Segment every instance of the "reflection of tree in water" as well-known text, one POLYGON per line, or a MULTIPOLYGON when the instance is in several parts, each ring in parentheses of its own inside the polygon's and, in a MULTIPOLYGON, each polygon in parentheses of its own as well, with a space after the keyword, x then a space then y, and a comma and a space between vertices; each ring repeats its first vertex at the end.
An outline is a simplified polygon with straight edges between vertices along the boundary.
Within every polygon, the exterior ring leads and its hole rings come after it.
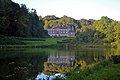
POLYGON ((1 64, 0 68, 0 72, 3 72, 1 73, 0 74, 0 76, 2 80, 14 80, 18 79, 19 80, 32 79, 33 77, 33 80, 36 76, 38 72, 38 71, 42 71, 43 67, 43 62, 47 60, 46 59, 45 57, 47 56, 42 57, 44 56, 40 57, 42 56, 33 56, 27 57, 28 56, 24 57, 18 57, 10 58, 0 59, 0 64, 1 64), (41 64, 38 64, 39 63, 41 64))
POLYGON ((95 64, 96 63, 102 60, 107 59, 108 59, 109 55, 108 56, 108 51, 107 53, 105 52, 106 50, 90 49, 91 50, 84 49, 80 49, 82 50, 68 51, 63 51, 65 52, 60 51, 55 53, 50 54, 48 58, 47 62, 44 63, 44 70, 43 72, 47 74, 53 74, 57 72, 64 73, 70 72, 72 70, 77 69, 84 70, 85 68, 95 64))
POLYGON ((105 49, 92 49, 86 50, 88 49, 83 49, 81 50, 79 52, 79 50, 75 52, 76 56, 76 59, 79 60, 83 60, 88 64, 96 63, 96 62, 106 59, 110 58, 109 57, 110 50, 105 51, 107 50, 105 49), (81 54, 78 54, 79 53, 81 54))

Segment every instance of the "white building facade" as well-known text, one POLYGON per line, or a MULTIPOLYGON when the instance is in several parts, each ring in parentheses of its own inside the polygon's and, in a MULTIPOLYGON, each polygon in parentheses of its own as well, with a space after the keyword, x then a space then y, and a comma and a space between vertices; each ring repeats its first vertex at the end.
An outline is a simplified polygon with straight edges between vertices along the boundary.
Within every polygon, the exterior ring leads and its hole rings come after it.
POLYGON ((75 33, 73 29, 72 31, 72 28, 69 26, 65 26, 67 27, 48 27, 47 32, 48 30, 48 35, 52 37, 75 37, 75 33))

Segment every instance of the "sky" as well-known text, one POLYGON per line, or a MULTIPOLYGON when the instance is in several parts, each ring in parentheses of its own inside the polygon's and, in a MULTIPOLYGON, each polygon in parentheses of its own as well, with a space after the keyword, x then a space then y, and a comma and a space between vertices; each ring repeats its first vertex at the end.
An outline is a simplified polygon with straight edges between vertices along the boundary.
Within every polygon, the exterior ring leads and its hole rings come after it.
POLYGON ((20 4, 24 4, 28 7, 27 8, 33 9, 32 8, 36 9, 38 15, 41 15, 43 17, 49 15, 54 15, 58 17, 61 17, 65 15, 69 17, 70 17, 74 18, 78 20, 83 19, 93 19, 97 20, 99 19, 103 16, 108 16, 108 17, 118 21, 120 21, 120 0, 12 0, 12 1, 20 4))

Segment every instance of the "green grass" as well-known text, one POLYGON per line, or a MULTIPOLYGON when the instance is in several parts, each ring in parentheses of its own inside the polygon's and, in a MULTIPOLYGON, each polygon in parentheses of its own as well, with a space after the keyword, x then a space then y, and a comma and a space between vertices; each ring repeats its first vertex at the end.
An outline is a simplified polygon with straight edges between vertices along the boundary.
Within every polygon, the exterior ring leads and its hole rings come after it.
POLYGON ((62 43, 66 43, 64 42, 68 40, 69 42, 71 38, 25 38, 13 37, 9 37, 0 35, 0 45, 7 45, 5 46, 9 45, 8 46, 12 45, 19 46, 19 45, 22 46, 20 45, 25 46, 53 46, 56 45, 54 46, 61 44, 62 43))
POLYGON ((8 37, 0 35, 0 45, 25 45, 25 43, 20 40, 13 37, 8 37))
POLYGON ((93 74, 89 74, 91 75, 85 77, 85 80, 120 80, 120 64, 112 64, 110 65, 105 67, 97 71, 96 70, 93 74))
POLYGON ((106 60, 107 61, 103 61, 95 65, 96 66, 86 68, 84 71, 79 71, 79 74, 77 69, 77 72, 76 70, 68 74, 70 75, 68 76, 67 80, 120 80, 120 71, 119 67, 120 69, 120 64, 114 64, 113 62, 106 60))
POLYGON ((42 39, 38 40, 40 39, 34 40, 30 39, 32 40, 28 39, 30 40, 22 40, 22 42, 23 42, 27 45, 42 45, 40 46, 45 45, 57 45, 58 43, 56 42, 61 42, 63 40, 70 39, 68 38, 44 38, 44 40, 40 40, 42 39))

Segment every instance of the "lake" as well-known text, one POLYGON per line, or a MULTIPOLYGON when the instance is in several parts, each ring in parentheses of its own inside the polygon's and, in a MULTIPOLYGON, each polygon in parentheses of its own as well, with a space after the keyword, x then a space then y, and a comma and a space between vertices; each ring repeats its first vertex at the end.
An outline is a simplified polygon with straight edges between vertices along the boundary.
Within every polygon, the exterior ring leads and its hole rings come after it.
POLYGON ((60 73, 64 74, 68 73, 72 70, 77 69, 84 70, 86 67, 91 66, 95 64, 100 61, 107 59, 109 59, 111 55, 118 54, 119 54, 120 50, 112 49, 94 48, 70 49, 65 49, 59 48, 61 49, 55 48, 8 48, 10 49, 3 48, 5 49, 0 49, 0 79, 3 80, 29 80, 27 79, 35 80, 35 79, 38 74, 42 72, 48 75, 51 75, 56 73, 60 73))

